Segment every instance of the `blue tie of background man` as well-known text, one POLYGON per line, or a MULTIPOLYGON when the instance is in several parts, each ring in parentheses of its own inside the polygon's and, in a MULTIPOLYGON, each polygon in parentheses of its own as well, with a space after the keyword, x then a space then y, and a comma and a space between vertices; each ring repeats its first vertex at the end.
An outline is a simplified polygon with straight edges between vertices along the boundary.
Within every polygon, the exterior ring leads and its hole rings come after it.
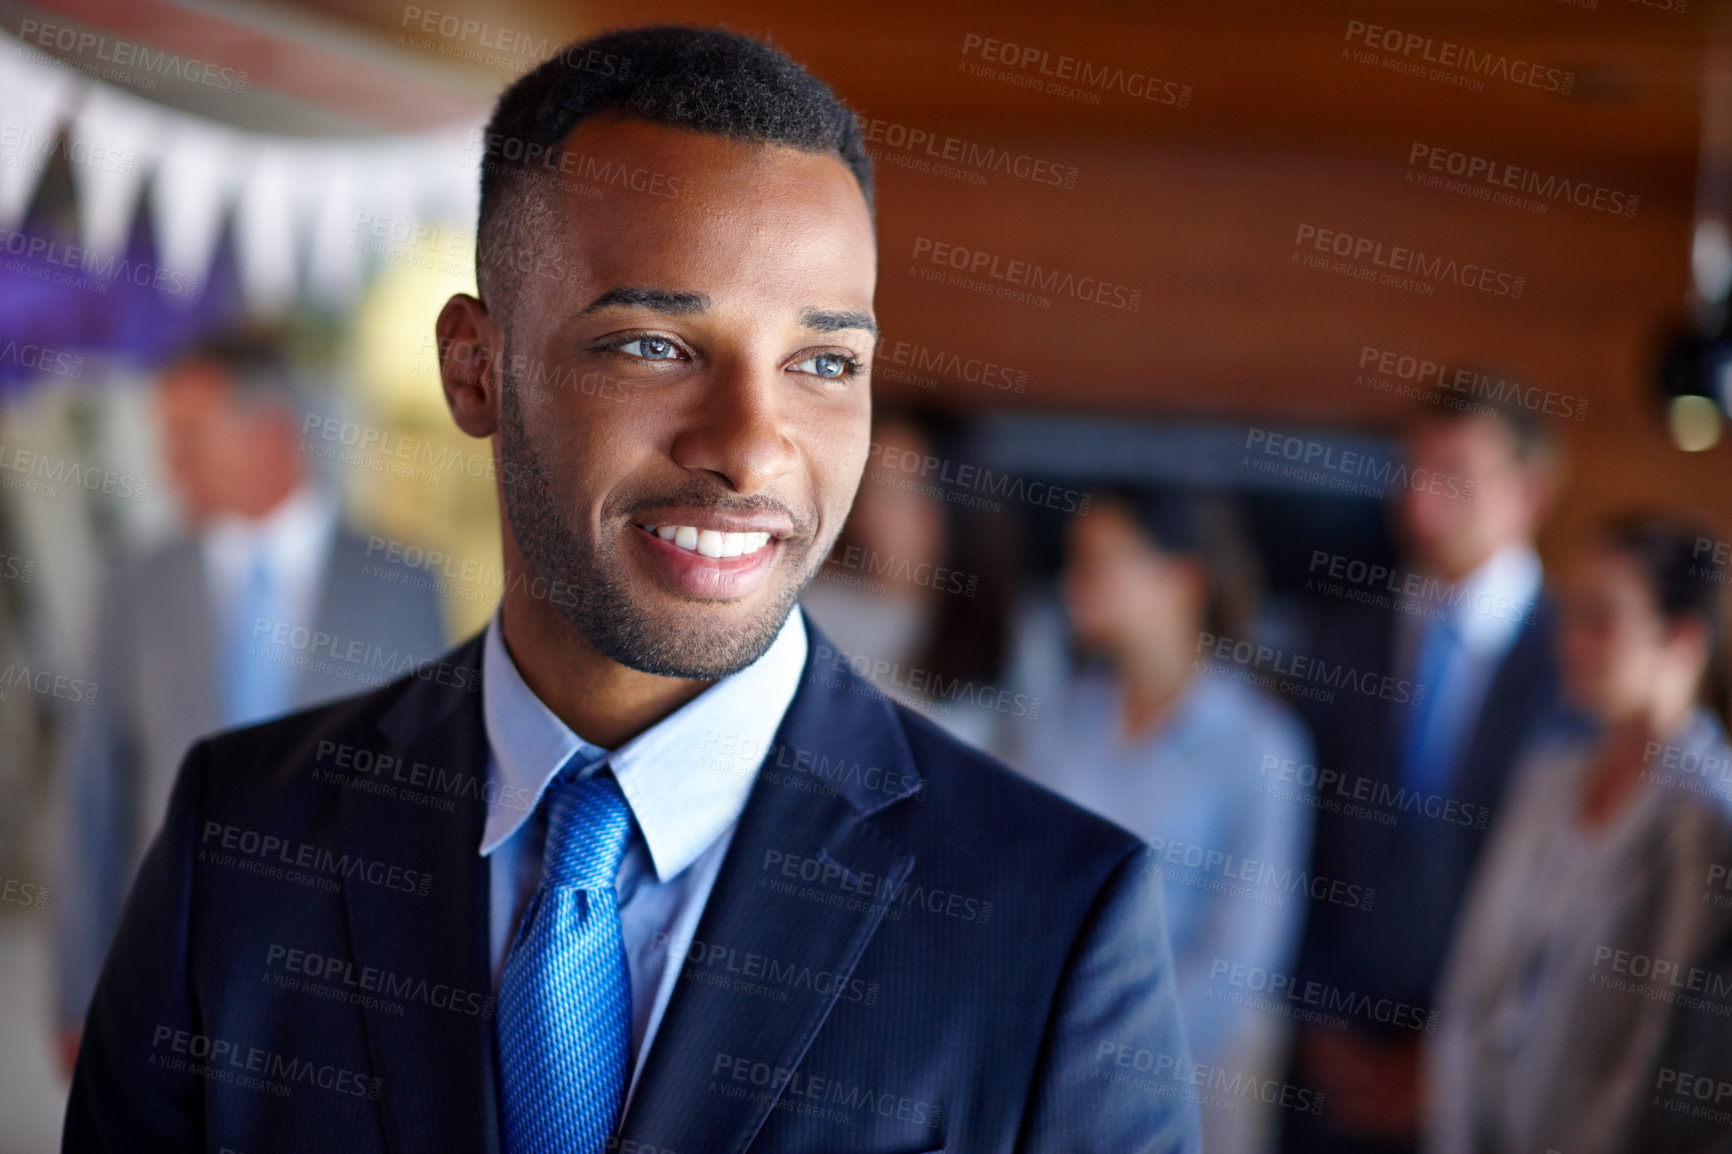
POLYGON ((502 974, 497 1025, 500 1047, 501 1109, 504 1154, 598 1154, 607 1148, 627 1088, 632 1025, 630 976, 614 882, 632 829, 632 812, 606 765, 578 781, 569 763, 547 793, 547 832, 541 885, 525 912, 502 974))
POLYGON ((223 633, 226 650, 220 669, 224 672, 223 699, 225 725, 233 727, 249 724, 286 712, 292 703, 295 666, 288 661, 289 651, 271 641, 271 632, 282 618, 277 600, 277 583, 262 550, 256 547, 235 613, 223 633), (255 638, 255 627, 261 622, 266 625, 255 638))
POLYGON ((1449 687, 1446 681, 1459 649, 1459 636, 1448 615, 1427 621, 1422 633, 1415 669, 1415 691, 1420 698, 1411 711, 1404 736, 1403 759, 1404 784, 1421 795, 1438 795, 1446 792, 1451 779, 1463 728, 1460 724, 1450 724, 1444 713, 1449 687))

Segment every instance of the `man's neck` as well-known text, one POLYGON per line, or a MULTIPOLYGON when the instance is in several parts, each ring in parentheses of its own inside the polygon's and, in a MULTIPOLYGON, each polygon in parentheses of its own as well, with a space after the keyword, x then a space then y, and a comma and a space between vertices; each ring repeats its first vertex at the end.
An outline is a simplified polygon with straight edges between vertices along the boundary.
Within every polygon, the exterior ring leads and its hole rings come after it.
POLYGON ((1471 579, 1495 559, 1513 547, 1518 547, 1524 543, 1518 538, 1498 544, 1486 551, 1477 554, 1470 558, 1458 559, 1452 566, 1433 561, 1426 566, 1431 575, 1451 585, 1459 585, 1471 579))
POLYGON ((509 582, 502 606, 503 642, 526 685, 562 721, 584 740, 605 749, 614 749, 661 720, 704 691, 713 682, 648 674, 626 667, 600 653, 547 601, 530 597, 520 583, 509 582))
POLYGON ((1192 674, 1183 652, 1164 653, 1159 642, 1147 642, 1135 649, 1135 657, 1122 657, 1115 663, 1121 687, 1124 714, 1121 720, 1125 735, 1132 739, 1140 739, 1160 728, 1188 687, 1192 674))
POLYGON ((240 496, 236 501, 233 510, 236 515, 255 523, 265 520, 276 513, 288 502, 302 491, 305 480, 300 474, 285 470, 267 484, 261 484, 253 491, 240 496))

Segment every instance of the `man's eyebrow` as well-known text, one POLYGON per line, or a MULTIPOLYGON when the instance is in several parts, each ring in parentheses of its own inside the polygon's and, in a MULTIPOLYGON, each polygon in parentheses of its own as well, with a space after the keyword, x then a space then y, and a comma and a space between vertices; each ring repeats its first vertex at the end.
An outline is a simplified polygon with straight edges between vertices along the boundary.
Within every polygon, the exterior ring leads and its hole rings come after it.
POLYGON ((878 328, 872 315, 863 311, 831 311, 809 308, 801 312, 801 322, 805 327, 814 331, 826 333, 849 329, 858 329, 868 332, 874 337, 878 337, 878 328))
POLYGON ((703 293, 639 286, 625 286, 611 289, 599 296, 583 309, 581 315, 589 315, 609 307, 628 307, 648 309, 669 315, 687 315, 706 311, 712 307, 712 299, 703 293))

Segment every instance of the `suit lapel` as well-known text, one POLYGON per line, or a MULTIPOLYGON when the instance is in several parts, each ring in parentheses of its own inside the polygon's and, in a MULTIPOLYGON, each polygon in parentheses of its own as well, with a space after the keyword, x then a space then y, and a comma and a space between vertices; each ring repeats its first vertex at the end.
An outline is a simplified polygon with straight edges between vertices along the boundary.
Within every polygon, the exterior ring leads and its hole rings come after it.
MULTIPOLYGON (((825 675, 810 664, 752 790, 695 935, 704 944, 759 955, 787 971, 807 967, 836 975, 825 991, 794 987, 786 1002, 759 1000, 717 986, 681 979, 676 985, 622 1127, 620 1146, 727 1152, 746 1151, 773 1108, 787 1075, 765 1084, 732 1082, 727 1073, 743 1062, 791 1073, 798 1066, 914 864, 914 855, 875 828, 874 813, 919 792, 922 785, 891 707, 854 674, 825 675), (900 775, 896 792, 867 787, 865 768, 900 775)), ((808 624, 813 652, 829 644, 808 624)))
POLYGON ((487 748, 479 688, 482 645, 478 636, 410 683, 379 721, 378 753, 401 758, 405 778, 419 763, 446 786, 423 791, 428 804, 352 786, 341 790, 341 839, 344 853, 430 877, 425 896, 379 885, 346 885, 344 895, 356 967, 374 967, 398 983, 410 983, 411 996, 390 999, 406 1006, 404 1014, 363 1007, 373 1073, 384 1083, 379 1103, 389 1148, 401 1154, 438 1151, 497 1152, 491 978, 488 961, 488 865, 478 852, 486 809, 480 793, 486 780, 487 748), (441 1007, 414 992, 443 986, 465 992, 483 1006, 482 1014, 441 1007))

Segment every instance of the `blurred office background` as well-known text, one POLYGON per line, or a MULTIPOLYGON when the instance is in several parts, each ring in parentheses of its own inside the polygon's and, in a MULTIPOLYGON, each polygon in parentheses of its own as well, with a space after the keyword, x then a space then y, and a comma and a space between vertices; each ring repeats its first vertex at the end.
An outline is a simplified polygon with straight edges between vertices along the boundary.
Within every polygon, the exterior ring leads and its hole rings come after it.
POLYGON ((811 4, 400 0, 0 0, 0 671, 0 875, 13 884, 0 916, 0 1154, 55 1149, 64 1086, 54 1049, 55 796, 84 712, 69 686, 91 679, 106 573, 175 536, 183 514, 164 462, 160 377, 191 350, 223 334, 269 332, 293 373, 294 454, 374 558, 427 572, 448 641, 480 628, 499 593, 494 487, 485 449, 450 426, 438 387, 432 320, 450 292, 471 290, 480 129, 497 90, 563 42, 610 27, 653 21, 719 23, 770 39, 828 82, 862 115, 877 164, 881 343, 873 386, 885 416, 860 522, 813 590, 843 633, 877 640, 887 691, 918 700, 893 665, 1044 700, 1046 712, 924 702, 937 719, 1013 758, 1049 723, 1076 645, 1062 576, 1079 517, 1098 496, 1127 490, 1227 509, 1236 551, 1219 563, 1258 586, 1239 629, 1259 643, 1306 654, 1335 604, 1306 589, 1328 560, 1400 569, 1391 507, 1403 493, 1342 461, 1400 463, 1412 414, 1474 401, 1437 379, 1499 383, 1561 449, 1559 494, 1537 540, 1549 572, 1605 515, 1634 506, 1688 512, 1709 528, 1702 560, 1724 574, 1732 511, 1732 349, 1725 326, 1732 267, 1732 11, 1700 0, 1365 5, 1275 2, 829 7, 811 4), (1447 43, 1503 62, 1483 75, 1423 62, 1447 43), (897 488, 914 475, 939 485, 939 501, 897 488))

